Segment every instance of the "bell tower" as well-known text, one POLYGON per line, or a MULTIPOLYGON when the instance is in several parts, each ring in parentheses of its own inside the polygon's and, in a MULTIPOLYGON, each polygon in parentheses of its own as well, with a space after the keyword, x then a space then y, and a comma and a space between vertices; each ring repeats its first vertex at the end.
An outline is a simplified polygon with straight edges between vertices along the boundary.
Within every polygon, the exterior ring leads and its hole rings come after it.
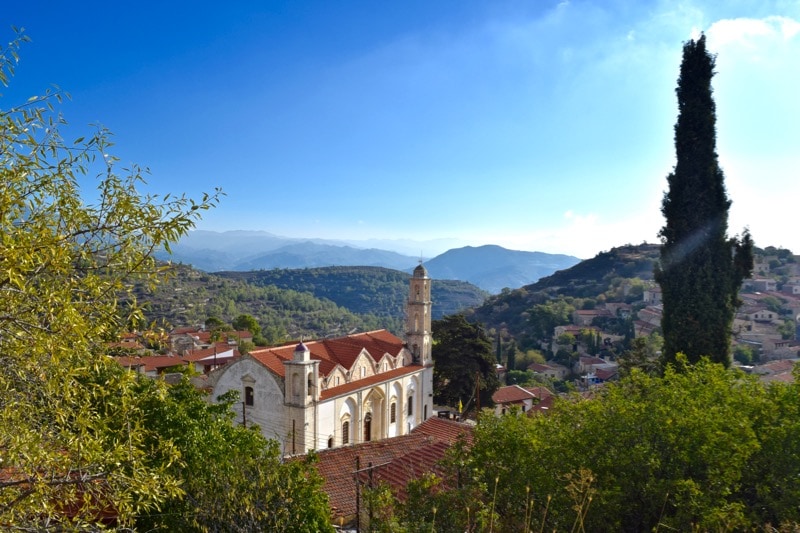
POLYGON ((431 281, 424 266, 421 264, 414 269, 410 282, 410 289, 407 309, 406 340, 415 362, 428 366, 433 364, 431 352, 431 281))

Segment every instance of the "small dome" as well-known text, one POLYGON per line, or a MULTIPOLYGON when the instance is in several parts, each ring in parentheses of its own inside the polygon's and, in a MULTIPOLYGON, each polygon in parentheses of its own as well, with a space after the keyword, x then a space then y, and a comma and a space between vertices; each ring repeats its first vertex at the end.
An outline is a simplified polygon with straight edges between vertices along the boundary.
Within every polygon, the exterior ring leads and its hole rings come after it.
POLYGON ((308 352, 310 351, 306 345, 301 341, 296 347, 294 351, 297 352, 308 352))
POLYGON ((428 277, 428 275, 427 271, 424 266, 421 264, 414 269, 413 274, 414 277, 428 277))

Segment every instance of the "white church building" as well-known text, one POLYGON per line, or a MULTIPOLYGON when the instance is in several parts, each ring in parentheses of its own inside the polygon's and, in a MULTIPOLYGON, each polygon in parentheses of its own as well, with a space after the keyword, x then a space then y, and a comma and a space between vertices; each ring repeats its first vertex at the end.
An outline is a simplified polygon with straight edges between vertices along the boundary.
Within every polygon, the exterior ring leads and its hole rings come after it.
POLYGON ((257 349, 209 375, 214 399, 232 390, 239 391, 241 402, 234 408, 239 423, 258 426, 265 437, 279 441, 285 454, 296 454, 403 435, 433 415, 433 363, 431 355, 431 281, 424 266, 420 265, 414 270, 410 283, 405 341, 384 329, 342 337, 269 348, 257 349))

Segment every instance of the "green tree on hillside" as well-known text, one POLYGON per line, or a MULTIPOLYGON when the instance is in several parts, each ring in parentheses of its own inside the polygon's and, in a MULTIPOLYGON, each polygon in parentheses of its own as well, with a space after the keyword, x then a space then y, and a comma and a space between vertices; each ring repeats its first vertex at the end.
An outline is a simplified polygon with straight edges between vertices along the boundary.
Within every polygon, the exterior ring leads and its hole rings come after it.
POLYGON ((679 114, 675 129, 676 166, 668 178, 669 189, 663 198, 662 211, 666 222, 660 233, 662 242, 660 262, 655 269, 656 278, 662 289, 664 311, 662 321, 664 340, 663 363, 672 363, 679 352, 685 353, 691 362, 696 362, 704 355, 726 366, 730 364, 730 339, 734 311, 739 304, 738 292, 744 278, 751 273, 753 265, 753 244, 747 229, 740 240, 727 238, 729 201, 726 192, 723 173, 719 166, 716 150, 716 117, 711 85, 716 60, 706 49, 705 35, 685 43, 677 90, 679 114))
POLYGON ((468 400, 475 398, 476 384, 477 379, 481 406, 489 405, 492 395, 500 385, 495 368, 496 360, 492 350, 491 342, 480 324, 469 324, 463 315, 451 315, 432 322, 433 342, 432 355, 435 363, 434 370, 434 400, 437 404, 455 407, 461 402, 466 406, 468 400))

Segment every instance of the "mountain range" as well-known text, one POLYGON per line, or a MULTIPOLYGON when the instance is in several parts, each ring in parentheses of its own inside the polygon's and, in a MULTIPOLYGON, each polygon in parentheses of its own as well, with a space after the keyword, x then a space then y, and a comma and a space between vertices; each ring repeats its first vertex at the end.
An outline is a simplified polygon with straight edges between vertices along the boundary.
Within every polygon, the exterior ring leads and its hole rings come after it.
MULTIPOLYGON (((360 246, 366 242, 287 238, 260 231, 236 231, 218 232, 198 230, 190 232, 172 247, 170 255, 162 254, 158 258, 191 265, 206 272, 312 268, 332 266, 360 266, 381 267, 410 272, 422 259, 432 279, 467 281, 490 293, 498 293, 504 288, 517 288, 532 283, 557 271, 568 268, 580 262, 579 258, 567 255, 510 250, 494 245, 454 248, 429 259, 407 255, 391 250, 360 246)), ((419 248, 444 245, 448 240, 421 242, 419 248)), ((413 241, 402 241, 402 248, 414 247, 413 241)), ((379 241, 387 245, 399 245, 400 241, 379 241)), ((372 244, 378 241, 367 241, 372 244)))

